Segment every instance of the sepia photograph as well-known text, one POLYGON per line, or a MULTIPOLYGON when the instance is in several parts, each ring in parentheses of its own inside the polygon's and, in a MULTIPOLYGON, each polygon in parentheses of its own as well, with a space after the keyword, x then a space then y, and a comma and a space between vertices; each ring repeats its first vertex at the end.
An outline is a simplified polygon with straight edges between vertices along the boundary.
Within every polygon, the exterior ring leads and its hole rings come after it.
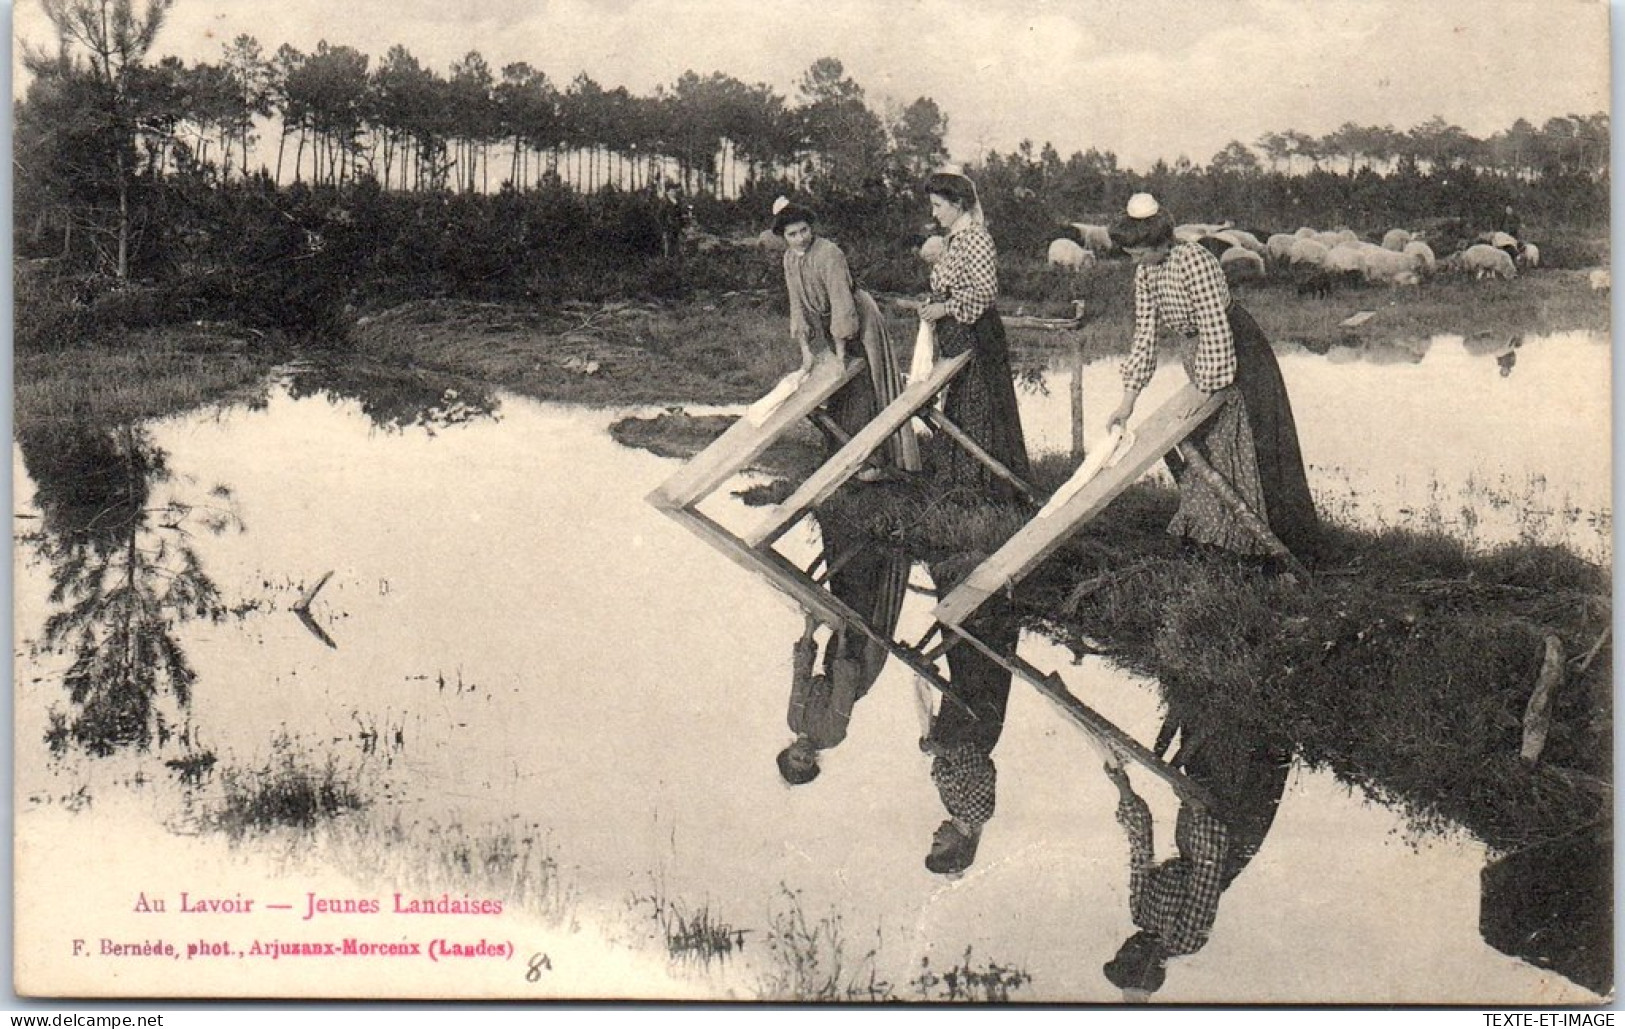
POLYGON ((1614 1002, 1610 6, 1605 0, 824 0, 280 0, 14 0, 11 12, 13 1000, 1069 1005, 1599 1007, 1614 1002))

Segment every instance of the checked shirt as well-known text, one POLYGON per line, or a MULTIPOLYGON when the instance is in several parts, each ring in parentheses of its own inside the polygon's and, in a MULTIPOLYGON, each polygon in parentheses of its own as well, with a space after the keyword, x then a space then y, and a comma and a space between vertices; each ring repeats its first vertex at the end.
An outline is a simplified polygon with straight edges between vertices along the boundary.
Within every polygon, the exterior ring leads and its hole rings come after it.
POLYGON ((1153 835, 1151 814, 1143 799, 1133 795, 1121 798, 1117 811, 1118 820, 1128 832, 1131 852, 1130 905, 1134 924, 1157 934, 1166 953, 1173 955, 1194 953, 1206 943, 1219 905, 1228 837, 1224 823, 1204 810, 1183 803, 1175 826, 1179 855, 1160 864, 1153 864, 1153 835))
POLYGON ((1158 328, 1165 326, 1195 341, 1184 349, 1184 365, 1195 387, 1210 393, 1233 383, 1237 367, 1234 340, 1227 313, 1232 297, 1220 263, 1205 247, 1192 243, 1174 244, 1167 257, 1159 264, 1137 266, 1134 279, 1135 328, 1130 351, 1121 368, 1126 388, 1142 390, 1152 377, 1157 365, 1156 345, 1158 328))

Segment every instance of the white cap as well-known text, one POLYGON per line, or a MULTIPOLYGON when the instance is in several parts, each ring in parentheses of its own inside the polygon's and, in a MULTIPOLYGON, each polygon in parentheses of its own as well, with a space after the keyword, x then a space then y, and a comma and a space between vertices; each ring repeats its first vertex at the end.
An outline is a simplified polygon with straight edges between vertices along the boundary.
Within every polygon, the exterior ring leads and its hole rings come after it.
POLYGON ((772 212, 775 216, 786 207, 791 204, 787 197, 781 195, 774 200, 772 207, 772 212))
POLYGON ((1148 218, 1156 215, 1160 209, 1158 202, 1151 194, 1142 192, 1132 195, 1127 204, 1127 213, 1129 217, 1139 219, 1148 218))

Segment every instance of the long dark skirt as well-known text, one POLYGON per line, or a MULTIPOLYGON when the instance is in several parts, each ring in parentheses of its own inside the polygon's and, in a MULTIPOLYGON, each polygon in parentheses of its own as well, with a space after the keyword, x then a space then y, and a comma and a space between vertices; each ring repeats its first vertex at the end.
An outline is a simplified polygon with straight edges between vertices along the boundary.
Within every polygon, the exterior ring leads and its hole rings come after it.
MULTIPOLYGON (((855 435, 901 392, 904 386, 903 358, 892 340, 876 303, 868 292, 860 290, 855 293, 860 319, 860 337, 869 372, 849 383, 827 401, 825 407, 833 420, 849 438, 855 435)), ((905 471, 918 471, 921 467, 918 445, 911 422, 891 436, 876 454, 884 464, 905 471)), ((826 452, 831 457, 843 445, 843 441, 825 431, 826 452)), ((825 339, 816 349, 833 348, 833 343, 825 339)))
MULTIPOLYGON (((943 414, 1010 471, 1023 480, 1030 479, 1030 466, 1019 412, 1005 332, 996 308, 990 307, 969 327, 948 316, 936 322, 937 349, 940 357, 951 357, 973 348, 975 357, 947 388, 944 398, 943 414)), ((948 445, 944 470, 951 483, 971 485, 992 499, 1017 500, 1017 492, 981 462, 956 445, 948 445)))
MULTIPOLYGON (((1295 556, 1307 560, 1315 555, 1319 541, 1319 524, 1308 485, 1288 395, 1273 350, 1255 320, 1241 306, 1232 304, 1228 314, 1237 353, 1236 395, 1192 439, 1212 466, 1227 480, 1295 556)), ((1170 532, 1241 553, 1267 555, 1268 548, 1245 530, 1213 492, 1195 476, 1176 471, 1181 493, 1180 506, 1170 527, 1170 532)))

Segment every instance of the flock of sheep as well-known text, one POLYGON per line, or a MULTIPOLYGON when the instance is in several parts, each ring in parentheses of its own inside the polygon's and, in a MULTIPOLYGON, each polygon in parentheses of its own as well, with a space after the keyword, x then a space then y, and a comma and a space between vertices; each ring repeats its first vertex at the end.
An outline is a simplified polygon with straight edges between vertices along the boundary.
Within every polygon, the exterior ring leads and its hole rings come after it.
MULTIPOLYGON (((1365 241, 1349 228, 1327 231, 1304 227, 1291 234, 1278 233, 1261 240, 1258 234, 1223 224, 1192 223, 1176 227, 1176 239, 1205 245, 1217 255, 1231 283, 1264 280, 1272 271, 1290 276, 1305 291, 1323 291, 1341 283, 1363 282, 1410 287, 1442 269, 1479 278, 1513 279, 1521 268, 1536 268, 1540 263, 1539 247, 1503 232, 1488 232, 1440 260, 1422 234, 1396 228, 1385 233, 1380 243, 1365 241)), ((1088 267, 1113 249, 1106 227, 1075 222, 1048 246, 1049 264, 1074 270, 1088 267)))

